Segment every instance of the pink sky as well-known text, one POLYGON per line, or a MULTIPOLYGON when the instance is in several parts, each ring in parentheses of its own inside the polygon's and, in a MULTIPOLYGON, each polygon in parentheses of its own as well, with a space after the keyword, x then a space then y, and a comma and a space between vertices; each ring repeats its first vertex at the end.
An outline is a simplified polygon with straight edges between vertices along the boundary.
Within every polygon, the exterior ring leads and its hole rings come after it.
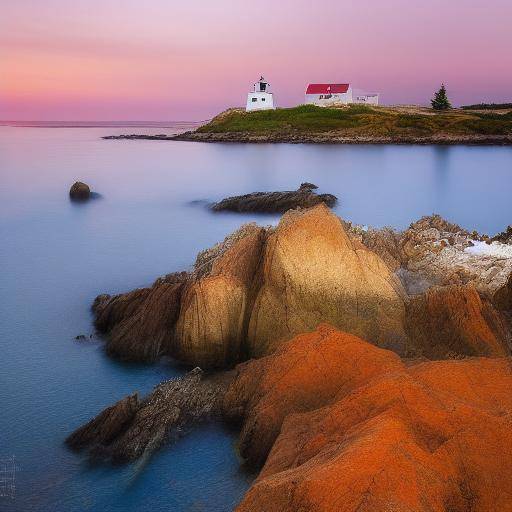
POLYGON ((251 83, 262 74, 270 81, 278 106, 291 106, 303 102, 307 82, 350 82, 356 87, 379 92, 383 103, 428 103, 433 91, 444 81, 454 103, 512 101, 512 71, 510 52, 512 48, 512 0, 336 0, 261 0, 257 1, 233 0, 0 0, 0 120, 203 120, 228 107, 243 105, 251 83))

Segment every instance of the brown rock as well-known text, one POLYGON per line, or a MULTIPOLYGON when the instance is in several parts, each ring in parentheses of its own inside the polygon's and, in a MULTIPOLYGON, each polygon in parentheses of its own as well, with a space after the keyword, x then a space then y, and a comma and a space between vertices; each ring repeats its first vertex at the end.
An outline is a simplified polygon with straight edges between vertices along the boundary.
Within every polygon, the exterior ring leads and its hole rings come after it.
POLYGON ((473 285, 450 285, 452 286, 430 288, 423 294, 413 297, 407 305, 407 329, 411 342, 408 356, 422 356, 433 359, 462 356, 479 356, 502 357, 510 354, 510 331, 505 319, 486 298, 481 298, 473 285))
POLYGON ((174 330, 180 309, 181 295, 188 277, 187 273, 176 273, 157 280, 151 288, 145 288, 112 297, 106 296, 99 296, 93 306, 96 316, 95 326, 102 332, 108 333, 107 346, 107 352, 124 360, 152 362, 164 354, 172 354, 175 350, 175 343, 174 330))
POLYGON ((225 367, 238 362, 245 351, 243 346, 247 329, 248 316, 254 299, 253 286, 256 272, 259 265, 265 236, 265 229, 254 226, 251 230, 213 262, 209 274, 188 285, 182 299, 180 314, 176 329, 176 335, 178 342, 176 355, 179 359, 206 367, 225 367))
POLYGON ((83 182, 77 181, 71 187, 69 193, 71 199, 76 200, 86 200, 90 198, 91 192, 89 186, 83 182))
POLYGON ((248 334, 249 353, 256 357, 271 353, 280 343, 299 333, 314 329, 322 322, 328 322, 341 329, 365 337, 373 343, 392 348, 400 352, 405 346, 405 333, 403 327, 405 311, 403 298, 405 294, 399 282, 379 256, 349 238, 339 219, 323 204, 302 212, 289 212, 284 215, 275 231, 269 235, 265 246, 262 275, 262 284, 251 315, 248 334))
POLYGON ((134 417, 139 407, 138 394, 133 394, 122 399, 112 406, 108 407, 97 416, 86 424, 71 434, 66 440, 66 444, 72 448, 78 450, 88 446, 96 447, 97 445, 110 443, 125 427, 134 417))

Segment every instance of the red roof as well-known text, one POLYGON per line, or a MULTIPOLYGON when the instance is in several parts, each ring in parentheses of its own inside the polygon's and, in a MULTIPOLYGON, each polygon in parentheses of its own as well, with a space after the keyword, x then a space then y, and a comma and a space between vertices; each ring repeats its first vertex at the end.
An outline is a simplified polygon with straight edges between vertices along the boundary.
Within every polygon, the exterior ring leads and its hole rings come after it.
POLYGON ((331 94, 346 93, 350 85, 351 84, 309 84, 306 91, 306 94, 331 94))

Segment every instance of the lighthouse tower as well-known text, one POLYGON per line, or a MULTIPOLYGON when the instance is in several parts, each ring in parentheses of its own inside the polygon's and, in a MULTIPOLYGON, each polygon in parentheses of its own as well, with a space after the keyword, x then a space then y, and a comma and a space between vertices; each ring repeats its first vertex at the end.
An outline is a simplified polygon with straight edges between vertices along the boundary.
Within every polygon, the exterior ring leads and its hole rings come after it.
POLYGON ((246 111, 267 110, 275 109, 273 101, 273 94, 268 91, 269 85, 262 76, 259 81, 254 84, 254 91, 249 93, 247 99, 246 111))

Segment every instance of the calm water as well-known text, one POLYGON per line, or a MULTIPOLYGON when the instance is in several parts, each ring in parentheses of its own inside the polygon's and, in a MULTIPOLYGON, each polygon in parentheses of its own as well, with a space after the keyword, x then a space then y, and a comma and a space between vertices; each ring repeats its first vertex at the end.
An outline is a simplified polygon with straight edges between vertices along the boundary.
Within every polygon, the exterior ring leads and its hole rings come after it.
MULTIPOLYGON (((468 228, 493 233, 512 223, 512 148, 444 147, 266 145, 236 145, 141 141, 102 141, 100 135, 134 132, 127 128, 64 128, 0 127, 0 351, 0 458, 15 455, 17 466, 15 499, 0 498, 1 511, 228 511, 240 499, 252 479, 239 468, 233 434, 216 425, 198 430, 178 444, 163 450, 147 463, 118 468, 88 465, 84 458, 67 451, 62 441, 69 432, 106 406, 135 390, 145 393, 161 380, 181 373, 169 360, 153 366, 120 364, 105 357, 100 342, 74 342, 74 335, 93 332, 89 305, 99 292, 115 293, 152 282, 156 276, 189 267, 198 251, 216 242, 244 221, 275 222, 277 217, 209 213, 202 202, 249 191, 296 188, 302 181, 311 181, 342 199, 336 211, 348 220, 377 226, 390 225, 402 228, 422 215, 437 212, 468 228), (67 195, 70 184, 78 178, 89 183, 103 197, 82 205, 70 204, 67 195)), ((172 129, 150 129, 150 133, 172 132, 172 129)))

